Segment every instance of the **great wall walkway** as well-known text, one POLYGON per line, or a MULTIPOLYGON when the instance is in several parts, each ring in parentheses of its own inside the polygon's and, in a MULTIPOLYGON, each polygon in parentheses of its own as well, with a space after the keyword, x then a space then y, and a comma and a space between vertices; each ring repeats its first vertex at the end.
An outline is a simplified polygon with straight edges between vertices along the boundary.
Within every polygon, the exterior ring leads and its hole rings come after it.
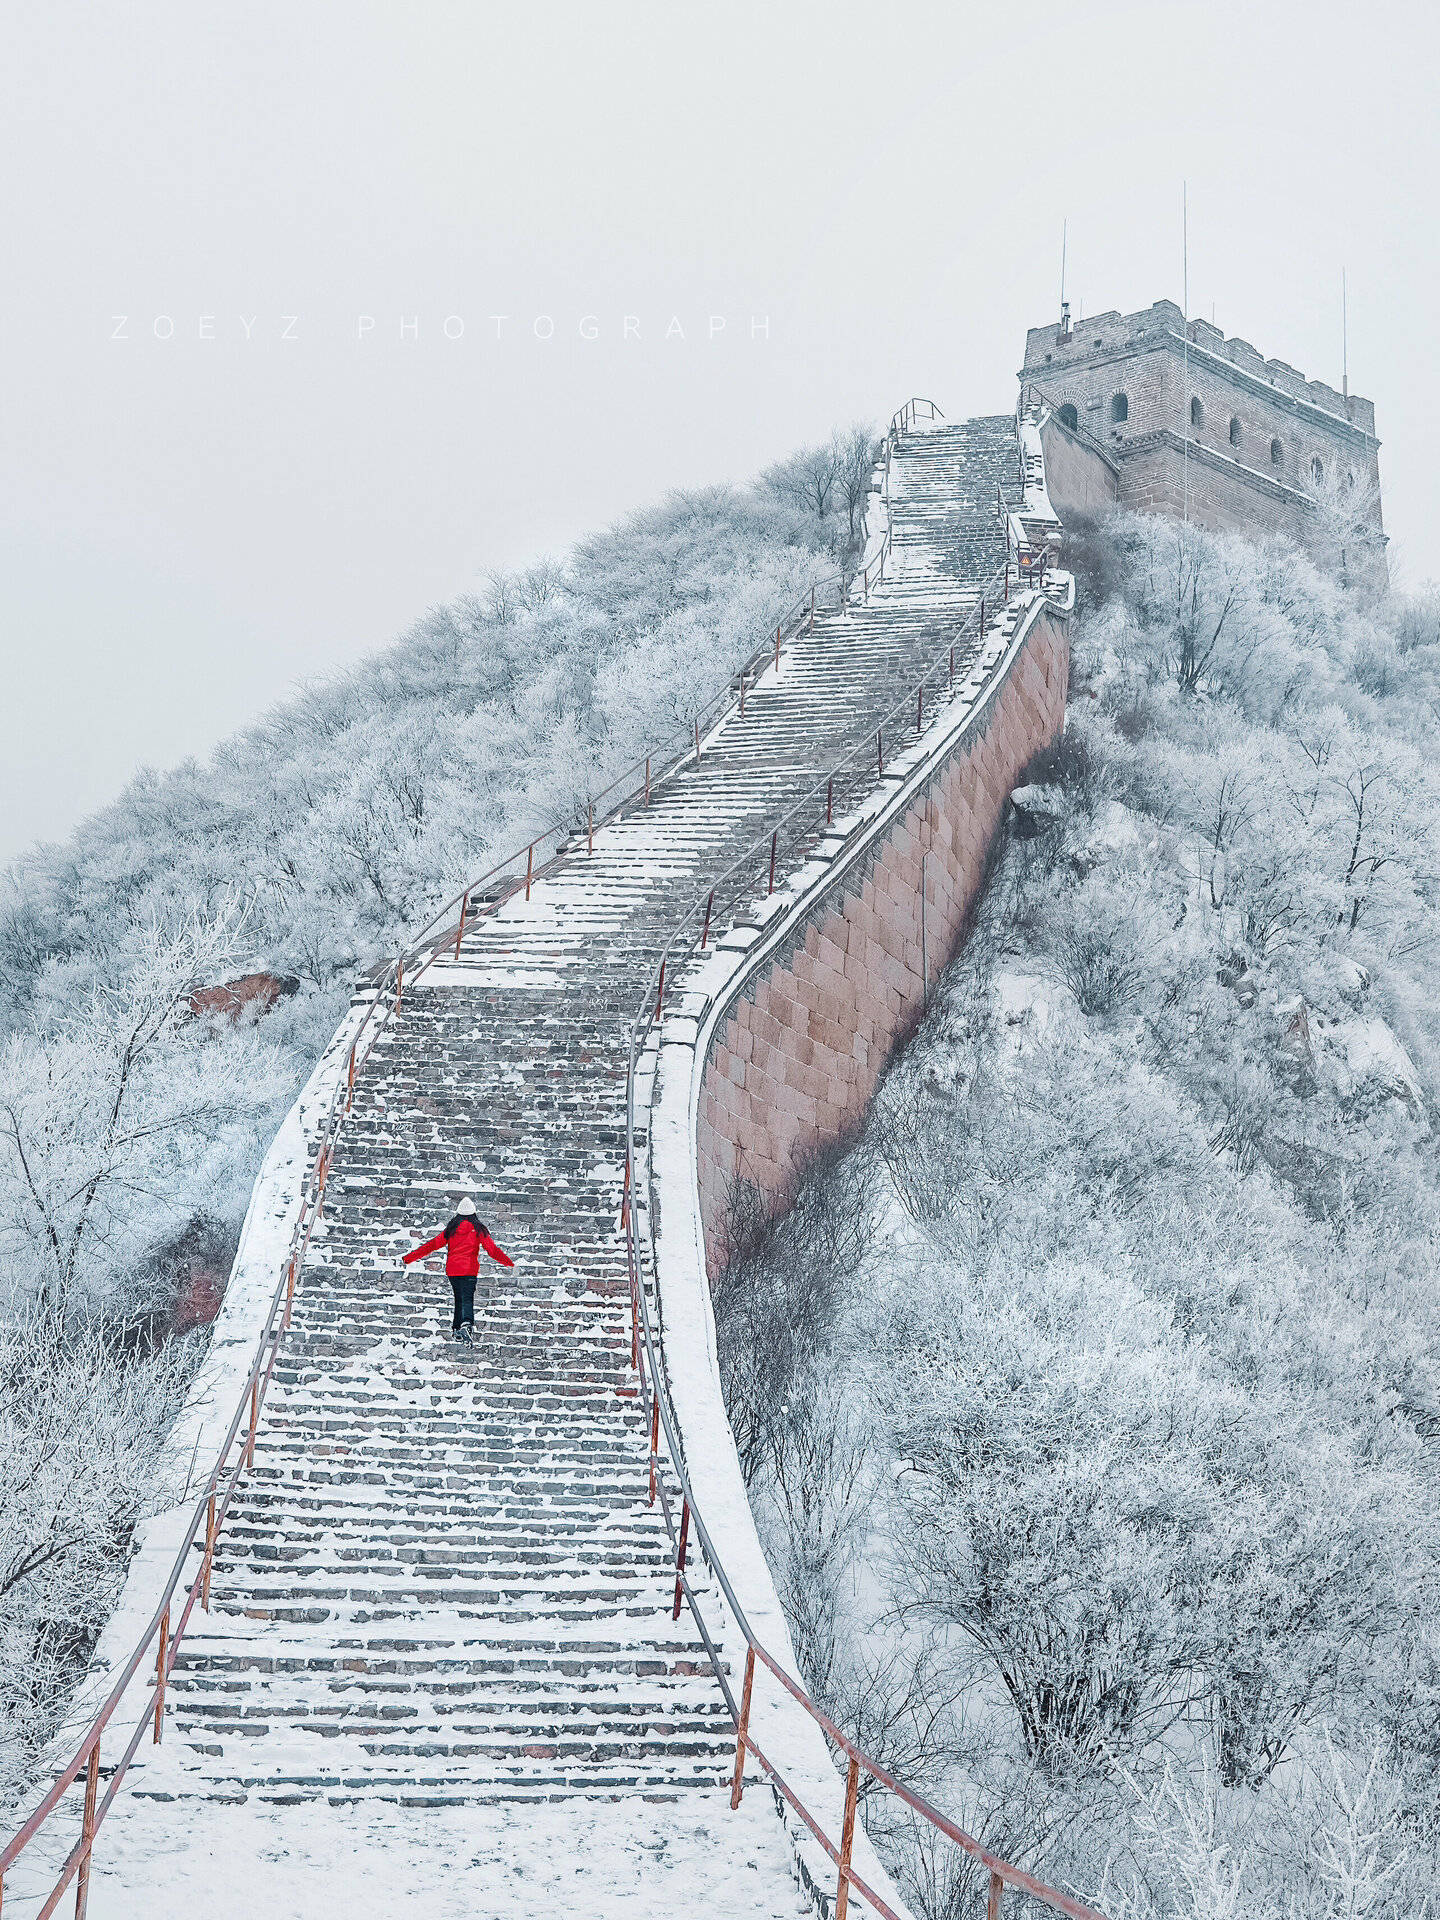
POLYGON ((218 1545, 211 1612, 187 1634, 172 1679, 165 1745, 142 1754, 97 1846, 90 1915, 137 1912, 148 1859, 177 1903, 233 1910, 184 1856, 177 1825, 234 1868, 233 1912, 326 1913, 326 1845, 351 1915, 369 1913, 377 1861, 430 1885, 408 1854, 421 1827, 471 1873, 414 1911, 471 1913, 569 1910, 532 1860, 524 1900, 504 1901, 521 1827, 543 1854, 592 1853, 585 1913, 638 1912, 623 1861, 731 1887, 726 1917, 797 1912, 787 1848, 764 1794, 730 1815, 723 1786, 734 1758, 734 1731, 688 1615, 672 1623, 673 1561, 659 1515, 647 1502, 647 1437, 634 1399, 622 1201, 629 1022, 676 912, 890 710, 1005 561, 996 484, 1016 498, 1015 422, 1008 416, 908 435, 892 469, 893 569, 867 605, 819 615, 692 759, 653 792, 651 805, 581 838, 527 901, 515 895, 419 981, 364 1072, 338 1148, 252 1466, 218 1545), (518 1264, 481 1275, 474 1347, 452 1345, 440 1259, 402 1270, 400 1254, 435 1230, 466 1191, 518 1264), (275 1864, 299 1836, 311 1854, 308 1906, 275 1864))

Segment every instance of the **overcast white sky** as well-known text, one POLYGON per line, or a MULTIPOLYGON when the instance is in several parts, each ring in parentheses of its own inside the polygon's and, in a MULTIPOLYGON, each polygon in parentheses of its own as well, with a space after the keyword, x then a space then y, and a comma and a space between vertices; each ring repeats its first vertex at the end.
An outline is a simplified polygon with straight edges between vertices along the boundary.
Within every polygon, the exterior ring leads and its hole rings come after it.
POLYGON ((294 685, 382 644, 425 607, 676 486, 743 476, 837 421, 884 418, 909 393, 931 394, 952 416, 1009 409, 1026 327, 1056 314, 1061 218, 1069 217, 1069 293, 1088 312, 1180 297, 1179 183, 1189 179, 1192 308, 1312 376, 1341 379, 1340 267, 1349 269, 1351 388, 1376 399, 1392 554, 1409 584, 1440 574, 1436 327, 1436 18, 1430 6, 1072 4, 1038 15, 952 4, 683 4, 683 0, 205 4, 48 3, 11 11, 0 91, 3 425, 0 441, 0 856, 66 830, 137 768, 197 754, 294 685))

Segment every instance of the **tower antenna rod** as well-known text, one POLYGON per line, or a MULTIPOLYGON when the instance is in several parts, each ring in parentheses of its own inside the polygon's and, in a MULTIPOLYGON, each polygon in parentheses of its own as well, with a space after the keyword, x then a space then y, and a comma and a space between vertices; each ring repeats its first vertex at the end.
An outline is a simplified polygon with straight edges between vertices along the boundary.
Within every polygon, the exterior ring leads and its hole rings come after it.
POLYGON ((1342 265, 1342 395, 1348 403, 1348 295, 1346 270, 1342 265))
POLYGON ((1068 219, 1062 219, 1062 256, 1060 278, 1060 302, 1062 311, 1065 305, 1065 288, 1068 242, 1068 219))
POLYGON ((1060 310, 1059 333, 1062 338, 1068 338, 1070 327, 1069 305, 1066 299, 1065 290, 1068 246, 1068 218, 1062 221, 1062 252, 1060 276, 1060 310))

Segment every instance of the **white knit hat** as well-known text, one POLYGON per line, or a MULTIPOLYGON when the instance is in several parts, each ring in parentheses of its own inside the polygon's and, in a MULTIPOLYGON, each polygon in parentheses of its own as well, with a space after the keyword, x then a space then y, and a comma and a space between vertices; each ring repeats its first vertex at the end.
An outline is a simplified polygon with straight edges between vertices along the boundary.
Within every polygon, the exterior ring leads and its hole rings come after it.
POLYGON ((460 1214, 474 1214, 476 1210, 474 1201, 467 1195, 458 1204, 456 1211, 460 1214))

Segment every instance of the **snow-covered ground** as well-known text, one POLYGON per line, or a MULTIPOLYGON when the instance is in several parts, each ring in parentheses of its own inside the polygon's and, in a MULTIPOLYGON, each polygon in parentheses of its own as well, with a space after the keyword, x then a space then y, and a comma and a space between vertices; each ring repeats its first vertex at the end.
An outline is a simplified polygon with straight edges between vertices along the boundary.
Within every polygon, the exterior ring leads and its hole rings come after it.
MULTIPOLYGON (((397 1914, 439 1920, 495 1920, 544 1915, 549 1920, 668 1920, 699 1905, 718 1920, 796 1920, 808 1910, 792 1881, 789 1848, 766 1791, 753 1787, 733 1814, 725 1791, 692 1792, 676 1803, 592 1801, 441 1809, 316 1804, 288 1807, 123 1799, 105 1826, 91 1881, 88 1920, 257 1920, 392 1920, 397 1914)), ((27 1911, 23 1898, 12 1903, 7 1887, 6 1913, 27 1911)))

